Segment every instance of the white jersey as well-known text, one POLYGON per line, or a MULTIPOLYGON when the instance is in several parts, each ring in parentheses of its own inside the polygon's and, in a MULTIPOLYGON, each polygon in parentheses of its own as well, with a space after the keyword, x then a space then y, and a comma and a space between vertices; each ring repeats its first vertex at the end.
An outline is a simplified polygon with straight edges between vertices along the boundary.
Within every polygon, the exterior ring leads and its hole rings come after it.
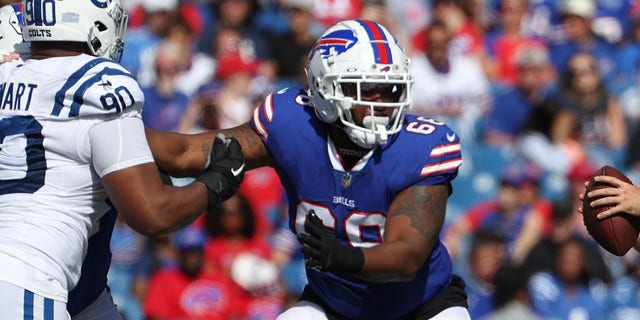
POLYGON ((458 55, 449 55, 449 70, 443 74, 436 70, 422 52, 411 57, 411 69, 414 79, 414 85, 411 92, 413 104, 409 112, 422 116, 431 117, 442 121, 456 129, 455 131, 465 138, 471 138, 472 134, 467 132, 469 127, 486 111, 490 104, 490 83, 480 65, 474 58, 458 55), (451 116, 451 120, 444 116, 451 116))
POLYGON ((53 299, 67 301, 67 292, 77 284, 89 237, 96 231, 100 217, 112 209, 100 178, 113 171, 153 161, 144 133, 141 117, 142 106, 144 99, 137 81, 124 68, 110 60, 83 54, 79 56, 8 62, 0 65, 0 264, 0 281, 6 281, 53 299), (106 133, 104 128, 112 124, 115 130, 106 133), (122 132, 132 133, 133 139, 122 132))

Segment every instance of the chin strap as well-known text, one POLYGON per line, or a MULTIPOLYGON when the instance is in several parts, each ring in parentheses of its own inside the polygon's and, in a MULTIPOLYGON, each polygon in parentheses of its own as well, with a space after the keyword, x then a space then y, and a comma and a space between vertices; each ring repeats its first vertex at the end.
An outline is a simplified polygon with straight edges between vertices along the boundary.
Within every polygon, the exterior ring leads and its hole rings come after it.
POLYGON ((388 136, 386 132, 386 126, 381 124, 376 124, 377 129, 379 133, 379 144, 382 145, 386 144, 388 139, 388 136))

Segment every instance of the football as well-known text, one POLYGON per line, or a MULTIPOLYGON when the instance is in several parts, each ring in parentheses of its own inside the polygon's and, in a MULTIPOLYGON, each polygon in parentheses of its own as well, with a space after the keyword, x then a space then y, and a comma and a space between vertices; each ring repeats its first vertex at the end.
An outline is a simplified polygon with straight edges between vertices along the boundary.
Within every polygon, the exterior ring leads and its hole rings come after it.
POLYGON ((598 198, 588 198, 587 193, 591 191, 606 187, 609 185, 600 182, 596 182, 593 177, 600 175, 611 176, 632 184, 632 182, 625 174, 613 167, 606 165, 597 170, 593 175, 589 182, 584 194, 583 207, 583 221, 590 235, 605 249, 609 252, 618 256, 621 256, 627 253, 635 243, 640 231, 640 218, 628 214, 622 213, 617 214, 604 219, 597 219, 597 215, 608 208, 607 206, 591 207, 589 203, 598 198))

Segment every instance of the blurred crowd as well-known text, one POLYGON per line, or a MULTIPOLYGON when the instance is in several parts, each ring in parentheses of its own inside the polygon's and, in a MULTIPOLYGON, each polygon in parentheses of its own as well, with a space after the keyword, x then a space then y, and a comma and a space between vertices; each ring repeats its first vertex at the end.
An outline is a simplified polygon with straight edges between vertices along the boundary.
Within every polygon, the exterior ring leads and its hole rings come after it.
MULTIPOLYGON (((231 127, 249 121, 254 108, 272 91, 291 85, 306 87, 304 68, 309 50, 326 28, 341 19, 362 18, 378 21, 395 34, 411 58, 414 81, 411 113, 439 120, 449 124, 461 136, 463 160, 448 207, 442 238, 454 261, 454 267, 466 282, 471 314, 474 319, 640 319, 640 256, 633 250, 622 258, 604 251, 589 236, 577 210, 584 185, 598 167, 607 163, 624 171, 637 183, 640 178, 640 0, 141 0, 123 0, 131 16, 121 63, 137 77, 146 95, 142 121, 153 129, 190 133, 231 127)), ((112 238, 113 260, 108 280, 112 293, 126 320, 148 319, 272 319, 297 298, 305 284, 304 263, 295 237, 288 228, 285 195, 272 168, 249 170, 238 194, 181 231, 164 237, 148 238, 138 235, 119 220, 112 238)))

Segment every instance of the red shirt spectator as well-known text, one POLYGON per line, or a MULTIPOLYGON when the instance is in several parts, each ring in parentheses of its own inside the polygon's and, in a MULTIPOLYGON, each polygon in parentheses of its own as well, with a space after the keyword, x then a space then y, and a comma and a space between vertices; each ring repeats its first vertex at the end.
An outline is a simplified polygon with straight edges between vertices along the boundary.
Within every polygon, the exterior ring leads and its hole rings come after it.
POLYGON ((188 319, 192 320, 205 319, 209 320, 224 319, 239 315, 243 312, 244 305, 238 303, 233 296, 234 287, 230 279, 222 273, 212 273, 203 268, 204 245, 206 240, 206 234, 204 230, 196 226, 190 226, 177 232, 174 236, 174 244, 178 252, 178 268, 161 269, 153 274, 150 279, 147 293, 144 303, 144 312, 147 319, 188 319))
POLYGON ((261 239, 269 235, 273 230, 273 223, 280 220, 279 213, 284 201, 284 192, 279 179, 274 169, 270 167, 263 167, 247 171, 240 187, 239 192, 245 196, 256 214, 256 236, 261 239))
POLYGON ((360 16, 362 9, 362 0, 314 0, 314 15, 316 20, 322 25, 328 28, 328 27, 333 25, 339 21, 344 20, 357 18, 360 16))
POLYGON ((220 274, 206 272, 194 278, 190 278, 178 269, 161 270, 152 276, 149 283, 148 292, 144 302, 144 312, 151 319, 206 319, 210 320, 221 319, 228 319, 241 308, 236 300, 232 298, 232 285, 229 279, 220 274))

